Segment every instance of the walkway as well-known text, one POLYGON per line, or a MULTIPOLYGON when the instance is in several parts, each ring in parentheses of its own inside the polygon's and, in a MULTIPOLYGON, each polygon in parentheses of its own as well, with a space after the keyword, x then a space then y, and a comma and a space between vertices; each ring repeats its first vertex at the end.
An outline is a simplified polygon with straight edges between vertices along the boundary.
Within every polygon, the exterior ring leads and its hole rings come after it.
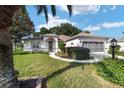
MULTIPOLYGON (((84 63, 97 63, 103 60, 104 57, 111 57, 111 55, 110 54, 106 54, 103 56, 102 54, 103 58, 101 56, 100 58, 96 57, 93 59, 85 60, 81 60, 69 59, 56 56, 54 52, 50 52, 49 56, 56 59, 69 62, 73 62, 84 63)), ((118 56, 116 55, 117 58, 120 59, 124 60, 124 57, 122 56, 118 56)))
POLYGON ((88 60, 77 60, 64 58, 56 56, 54 52, 52 52, 48 55, 51 57, 59 60, 70 62, 74 62, 83 63, 96 63, 101 61, 102 59, 101 57, 100 59, 96 58, 88 60))
MULTIPOLYGON (((122 56, 116 55, 116 58, 123 60, 124 60, 124 56, 122 56)), ((106 56, 111 57, 113 56, 110 54, 106 54, 106 56)))

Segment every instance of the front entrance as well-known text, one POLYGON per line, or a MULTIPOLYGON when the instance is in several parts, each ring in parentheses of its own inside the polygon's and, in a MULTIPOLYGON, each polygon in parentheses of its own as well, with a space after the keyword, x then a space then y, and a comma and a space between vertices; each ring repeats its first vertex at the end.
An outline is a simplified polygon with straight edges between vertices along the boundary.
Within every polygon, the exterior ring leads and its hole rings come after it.
POLYGON ((48 44, 50 53, 51 52, 53 51, 53 41, 49 41, 48 44))

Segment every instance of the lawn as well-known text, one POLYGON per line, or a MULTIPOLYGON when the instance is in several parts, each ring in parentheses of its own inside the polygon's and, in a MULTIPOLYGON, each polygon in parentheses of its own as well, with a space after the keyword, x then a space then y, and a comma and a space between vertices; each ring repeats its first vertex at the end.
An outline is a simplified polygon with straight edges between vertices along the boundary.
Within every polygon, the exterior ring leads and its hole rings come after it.
POLYGON ((98 88, 101 87, 122 87, 120 86, 112 83, 105 80, 101 77, 96 74, 96 66, 93 64, 88 64, 70 63, 54 59, 49 57, 48 55, 44 54, 25 54, 23 55, 14 55, 14 61, 15 69, 19 71, 19 78, 27 77, 38 76, 42 76, 46 78, 47 78, 47 87, 64 87, 68 88, 69 87, 75 87, 73 88, 80 87, 98 88))

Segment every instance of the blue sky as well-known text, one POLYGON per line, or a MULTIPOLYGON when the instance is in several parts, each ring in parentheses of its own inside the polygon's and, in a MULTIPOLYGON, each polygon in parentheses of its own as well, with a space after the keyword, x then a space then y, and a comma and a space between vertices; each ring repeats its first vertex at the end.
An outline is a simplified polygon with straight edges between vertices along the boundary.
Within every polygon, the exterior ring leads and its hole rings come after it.
POLYGON ((118 38, 124 36, 123 31, 124 33, 124 14, 123 9, 124 11, 124 6, 120 6, 106 5, 102 6, 98 5, 79 5, 73 6, 73 15, 70 17, 67 10, 66 6, 62 5, 64 6, 56 6, 57 12, 56 17, 53 17, 51 14, 50 8, 48 5, 48 9, 49 13, 48 12, 49 17, 49 21, 47 24, 45 20, 44 14, 38 15, 37 14, 36 8, 33 6, 26 6, 26 8, 32 21, 34 22, 36 32, 37 30, 38 32, 41 27, 45 27, 49 29, 50 28, 62 24, 60 23, 65 23, 67 22, 72 24, 79 28, 83 31, 85 30, 89 30, 91 32, 96 35, 103 36, 113 37, 118 38))

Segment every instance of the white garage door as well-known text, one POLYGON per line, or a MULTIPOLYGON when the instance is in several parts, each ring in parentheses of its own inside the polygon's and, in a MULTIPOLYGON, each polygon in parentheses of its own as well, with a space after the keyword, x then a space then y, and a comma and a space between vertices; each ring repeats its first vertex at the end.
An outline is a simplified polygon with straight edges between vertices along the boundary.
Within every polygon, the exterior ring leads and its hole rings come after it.
POLYGON ((90 49, 91 52, 104 52, 104 43, 102 42, 83 42, 82 45, 84 47, 90 49))

